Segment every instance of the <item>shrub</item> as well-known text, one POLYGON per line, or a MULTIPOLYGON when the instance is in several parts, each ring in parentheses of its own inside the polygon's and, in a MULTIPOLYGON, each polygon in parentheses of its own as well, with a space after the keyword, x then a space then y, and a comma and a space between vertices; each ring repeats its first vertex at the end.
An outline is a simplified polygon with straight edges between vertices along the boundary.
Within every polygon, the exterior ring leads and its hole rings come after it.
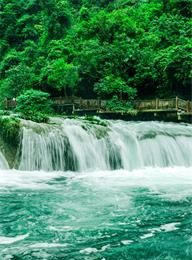
POLYGON ((18 145, 19 141, 20 126, 20 122, 19 119, 7 116, 0 116, 0 127, 1 131, 0 132, 0 136, 8 143, 14 145, 18 145))
POLYGON ((111 100, 107 102, 107 108, 108 110, 118 112, 118 111, 123 112, 127 112, 131 110, 133 110, 133 102, 134 101, 130 100, 125 103, 116 96, 118 95, 114 95, 111 100))
POLYGON ((52 111, 52 103, 49 98, 50 95, 48 93, 36 90, 31 89, 26 91, 22 94, 16 99, 17 103, 16 111, 20 113, 20 114, 23 118, 38 122, 46 122, 48 119, 48 115, 53 112, 52 111))

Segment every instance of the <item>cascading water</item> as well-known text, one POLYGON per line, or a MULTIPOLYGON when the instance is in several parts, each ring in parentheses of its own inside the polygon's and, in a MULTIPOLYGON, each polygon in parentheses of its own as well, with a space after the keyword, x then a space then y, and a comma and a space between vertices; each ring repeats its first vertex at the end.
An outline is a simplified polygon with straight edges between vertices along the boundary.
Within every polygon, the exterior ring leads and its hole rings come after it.
POLYGON ((9 167, 7 162, 4 156, 0 150, 0 169, 8 169, 9 167))
POLYGON ((192 216, 192 126, 185 124, 150 122, 135 122, 109 121, 105 122, 98 120, 91 122, 81 119, 75 120, 52 118, 50 124, 38 124, 27 121, 22 121, 21 143, 17 151, 10 153, 7 146, 3 151, 9 160, 11 166, 15 160, 15 169, 10 170, 2 153, 0 151, 0 260, 20 259, 25 260, 113 260, 192 260, 192 236, 191 232, 192 216))
POLYGON ((119 121, 109 121, 108 126, 96 125, 80 120, 74 120, 52 119, 52 124, 50 125, 31 123, 23 127, 23 134, 21 154, 20 170, 27 170, 64 171, 69 170, 82 171, 105 170, 121 169, 130 170, 146 167, 192 166, 192 129, 190 125, 179 125, 171 123, 166 123, 150 122, 152 123, 142 122, 134 123, 119 121))

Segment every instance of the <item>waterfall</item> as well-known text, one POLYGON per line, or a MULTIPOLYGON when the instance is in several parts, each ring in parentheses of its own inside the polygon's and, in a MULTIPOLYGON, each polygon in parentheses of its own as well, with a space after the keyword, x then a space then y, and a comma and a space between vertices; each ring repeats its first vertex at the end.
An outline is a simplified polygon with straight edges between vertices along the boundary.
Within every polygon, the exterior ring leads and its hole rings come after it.
POLYGON ((191 125, 170 123, 152 122, 141 122, 107 121, 107 125, 94 124, 90 122, 80 119, 66 119, 52 118, 50 124, 38 124, 30 122, 25 122, 22 131, 22 138, 20 162, 19 170, 24 170, 65 171, 69 170, 74 171, 86 171, 105 170, 122 169, 131 170, 139 168, 151 167, 192 166, 192 129, 191 125))
POLYGON ((3 155, 1 151, 0 152, 0 169, 8 169, 9 168, 8 163, 3 155))

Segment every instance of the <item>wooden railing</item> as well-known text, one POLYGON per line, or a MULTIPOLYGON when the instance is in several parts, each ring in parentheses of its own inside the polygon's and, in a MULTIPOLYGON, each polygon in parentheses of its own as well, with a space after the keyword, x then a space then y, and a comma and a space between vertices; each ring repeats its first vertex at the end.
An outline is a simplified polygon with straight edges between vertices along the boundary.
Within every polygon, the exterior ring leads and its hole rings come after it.
MULTIPOLYGON (((135 109, 140 110, 173 110, 177 111, 181 110, 187 112, 192 112, 192 102, 181 99, 177 97, 175 98, 167 99, 163 99, 143 100, 135 100, 134 105, 135 109)), ((68 99, 58 98, 54 98, 53 100, 55 105, 74 104, 77 108, 86 109, 97 109, 106 110, 107 100, 95 99, 90 99, 74 98, 68 99)), ((124 103, 126 103, 126 100, 123 100, 124 103)))
POLYGON ((74 104, 77 109, 106 109, 107 101, 108 100, 94 99, 84 99, 76 97, 72 98, 67 98, 69 99, 60 98, 53 98, 53 100, 54 104, 59 106, 71 104, 74 104))
POLYGON ((181 99, 177 97, 175 98, 167 99, 163 99, 145 100, 141 100, 135 101, 135 108, 139 110, 164 110, 162 111, 170 110, 180 111, 179 110, 189 113, 192 112, 192 102, 181 99))
MULTIPOLYGON (((167 111, 173 110, 176 111, 183 111, 188 113, 192 113, 192 102, 181 99, 177 97, 176 98, 164 99, 141 100, 135 100, 134 105, 135 109, 142 111, 147 111, 151 110, 162 111, 160 110, 167 111)), ((105 112, 107 105, 107 100, 95 99, 83 99, 78 97, 64 98, 60 97, 58 98, 54 98, 52 99, 55 106, 62 107, 69 105, 73 105, 76 109, 82 109, 87 110, 91 109, 100 110, 104 110, 105 112)), ((4 106, 8 109, 12 109, 16 107, 17 103, 15 99, 10 100, 6 99, 4 102, 4 106)), ((126 99, 122 101, 126 103, 126 99)))
POLYGON ((177 109, 179 109, 183 110, 187 112, 192 112, 192 102, 181 99, 178 99, 177 105, 177 109))
POLYGON ((15 108, 17 104, 16 99, 5 99, 3 103, 4 103, 4 107, 7 109, 14 109, 15 108))

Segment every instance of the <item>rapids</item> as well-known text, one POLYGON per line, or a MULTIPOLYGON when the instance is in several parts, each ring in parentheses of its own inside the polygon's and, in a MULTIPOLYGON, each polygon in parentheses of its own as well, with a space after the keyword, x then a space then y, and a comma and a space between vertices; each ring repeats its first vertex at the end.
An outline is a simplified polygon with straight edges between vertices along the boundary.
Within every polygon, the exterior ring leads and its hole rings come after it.
MULTIPOLYGON (((30 171, 40 170, 47 171, 82 171, 113 170, 120 169, 129 170, 139 169, 147 167, 165 167, 184 166, 188 167, 192 166, 192 129, 191 125, 170 123, 148 122, 135 122, 113 121, 108 121, 107 125, 97 125, 85 120, 77 120, 52 118, 51 124, 39 124, 23 121, 21 146, 19 151, 20 157, 16 158, 19 163, 19 170, 30 171)), ((0 153, 0 167, 5 166, 5 160, 0 153)))
POLYGON ((18 259, 23 260, 132 260, 190 260, 192 256, 192 235, 191 231, 192 219, 192 168, 176 167, 174 168, 150 168, 135 170, 131 172, 123 170, 86 172, 82 173, 68 172, 48 172, 0 171, 0 260, 6 260, 18 259))
POLYGON ((52 118, 50 124, 38 124, 27 121, 22 121, 21 143, 18 149, 16 161, 17 169, 9 169, 2 149, 0 153, 0 260, 144 260, 192 260, 192 129, 192 125, 157 122, 133 122, 113 121, 103 122, 99 120, 97 124, 84 120, 75 120, 52 118))

